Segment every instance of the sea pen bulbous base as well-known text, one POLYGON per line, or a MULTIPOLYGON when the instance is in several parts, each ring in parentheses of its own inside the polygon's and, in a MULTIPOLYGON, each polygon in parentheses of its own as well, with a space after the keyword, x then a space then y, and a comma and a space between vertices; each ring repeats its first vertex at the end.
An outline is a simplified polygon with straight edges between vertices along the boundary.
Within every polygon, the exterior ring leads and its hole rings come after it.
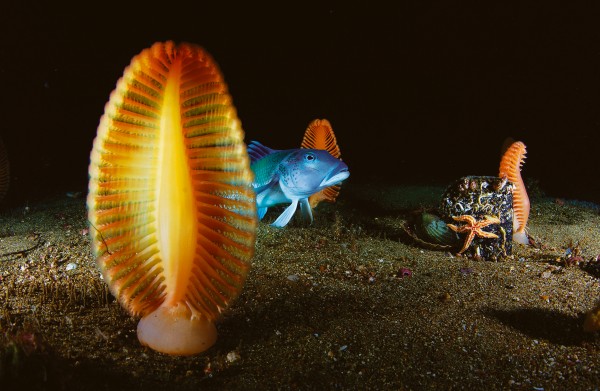
POLYGON ((181 302, 174 306, 162 305, 154 311, 142 318, 138 324, 137 330, 138 338, 141 344, 160 352, 172 355, 191 355, 200 353, 208 349, 216 342, 217 332, 214 323, 204 317, 193 316, 188 307, 181 302))

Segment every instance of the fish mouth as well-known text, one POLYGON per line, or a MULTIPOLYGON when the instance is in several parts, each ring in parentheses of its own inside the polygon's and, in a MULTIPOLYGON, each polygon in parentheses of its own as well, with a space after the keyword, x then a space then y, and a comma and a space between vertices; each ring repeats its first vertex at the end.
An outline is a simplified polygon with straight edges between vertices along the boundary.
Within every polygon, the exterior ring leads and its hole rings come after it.
POLYGON ((346 167, 343 167, 338 170, 331 176, 329 176, 322 181, 320 187, 327 187, 335 185, 340 183, 344 180, 348 178, 350 175, 349 171, 347 166, 343 165, 346 167))

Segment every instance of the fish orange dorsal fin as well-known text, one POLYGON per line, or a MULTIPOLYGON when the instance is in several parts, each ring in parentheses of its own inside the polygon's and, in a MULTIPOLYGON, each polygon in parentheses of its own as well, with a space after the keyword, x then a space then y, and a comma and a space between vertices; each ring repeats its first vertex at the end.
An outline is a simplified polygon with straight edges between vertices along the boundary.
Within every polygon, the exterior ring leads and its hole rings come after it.
POLYGON ((9 165, 7 153, 2 140, 0 137, 0 202, 4 197, 8 191, 10 180, 9 169, 9 165))
MULTIPOLYGON (((301 144, 301 148, 326 150, 336 158, 340 158, 341 152, 332 128, 328 120, 324 119, 314 119, 308 126, 306 130, 301 144)), ((341 188, 340 184, 323 189, 321 192, 316 193, 309 197, 309 202, 313 210, 322 201, 335 202, 339 194, 341 188)))
POLYGON ((199 46, 166 42, 155 44, 134 57, 112 94, 101 119, 91 156, 89 175, 88 213, 93 233, 93 248, 99 266, 112 292, 131 314, 142 317, 138 327, 138 337, 143 344, 165 353, 183 355, 194 354, 207 349, 216 341, 216 329, 213 322, 240 292, 254 251, 255 231, 257 222, 251 170, 243 139, 244 134, 221 73, 210 55, 199 46))
POLYGON ((513 240, 517 241, 524 244, 528 244, 526 232, 526 227, 528 219, 530 207, 530 203, 521 174, 521 166, 523 165, 526 153, 526 148, 524 143, 518 141, 512 143, 506 150, 500 162, 499 177, 505 177, 516 186, 513 195, 513 208, 514 212, 513 229, 513 240))

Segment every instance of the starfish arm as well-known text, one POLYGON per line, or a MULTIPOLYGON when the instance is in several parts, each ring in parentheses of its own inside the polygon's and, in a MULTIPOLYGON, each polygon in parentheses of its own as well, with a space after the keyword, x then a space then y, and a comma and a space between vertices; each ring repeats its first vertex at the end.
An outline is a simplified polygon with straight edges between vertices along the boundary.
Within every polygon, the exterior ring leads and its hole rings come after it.
POLYGON ((479 237, 490 238, 498 238, 500 237, 496 234, 489 232, 487 232, 479 230, 477 233, 477 234, 479 237))
POLYGON ((476 234, 472 231, 470 231, 466 238, 462 248, 461 249, 458 253, 458 254, 462 254, 465 250, 467 250, 469 246, 470 246, 475 235, 476 234))
POLYGON ((474 225, 476 224, 476 220, 473 216, 469 215, 463 215, 459 216, 452 216, 453 219, 458 222, 465 222, 469 224, 467 225, 474 225))

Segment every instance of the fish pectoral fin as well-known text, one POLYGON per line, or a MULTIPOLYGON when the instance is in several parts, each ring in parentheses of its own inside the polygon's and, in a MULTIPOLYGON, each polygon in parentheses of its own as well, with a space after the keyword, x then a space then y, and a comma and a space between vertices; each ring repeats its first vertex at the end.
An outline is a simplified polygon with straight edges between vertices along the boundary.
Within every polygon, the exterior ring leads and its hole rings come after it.
POLYGON ((268 207, 261 207, 263 208, 258 208, 257 211, 258 219, 261 220, 265 215, 268 209, 268 207))
POLYGON ((312 208, 310 205, 308 197, 300 200, 301 213, 305 221, 306 222, 310 224, 314 221, 313 220, 312 208))
MULTIPOLYGON (((265 189, 265 190, 258 192, 256 192, 256 201, 257 205, 259 205, 264 202, 265 199, 268 194, 269 190, 270 189, 265 189)), ((260 206, 259 209, 261 209, 260 206)))
POLYGON ((288 224, 288 223, 297 209, 298 201, 299 200, 293 200, 292 202, 276 220, 271 224, 272 226, 281 228, 288 224))
POLYGON ((259 208, 262 208, 259 206, 267 201, 269 196, 273 194, 273 192, 278 184, 278 182, 273 180, 267 184, 263 186, 259 189, 255 189, 256 195, 256 202, 259 208))

